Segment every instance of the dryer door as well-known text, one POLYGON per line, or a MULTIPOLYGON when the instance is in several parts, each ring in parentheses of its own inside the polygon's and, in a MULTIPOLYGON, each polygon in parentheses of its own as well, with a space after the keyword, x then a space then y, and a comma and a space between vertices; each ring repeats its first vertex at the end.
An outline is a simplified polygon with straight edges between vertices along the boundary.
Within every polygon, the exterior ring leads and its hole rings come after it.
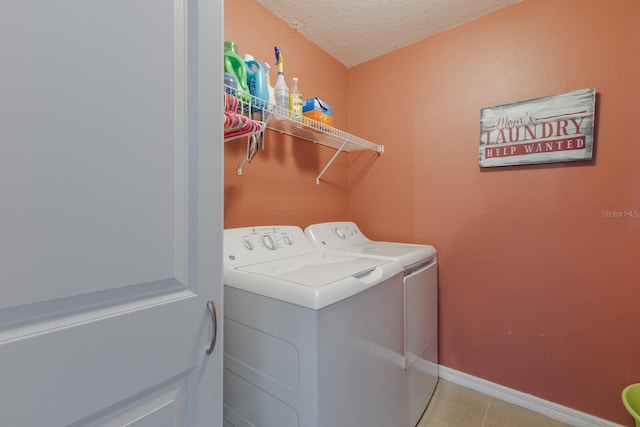
POLYGON ((431 355, 426 359, 433 363, 437 364, 438 303, 437 298, 437 263, 434 261, 411 273, 405 277, 404 283, 405 289, 405 370, 416 363, 420 358, 424 358, 426 349, 434 344, 436 348, 435 355, 431 355))
POLYGON ((407 377, 407 390, 410 425, 416 425, 432 395, 438 380, 438 302, 437 279, 437 263, 435 257, 431 262, 406 276, 404 281, 405 291, 405 366, 407 377))

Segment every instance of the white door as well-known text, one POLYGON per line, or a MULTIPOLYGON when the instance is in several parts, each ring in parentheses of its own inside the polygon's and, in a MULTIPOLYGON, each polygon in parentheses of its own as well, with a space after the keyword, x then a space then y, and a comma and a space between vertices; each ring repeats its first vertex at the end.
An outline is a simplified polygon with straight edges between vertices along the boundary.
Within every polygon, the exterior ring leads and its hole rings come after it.
POLYGON ((0 425, 13 427, 84 426, 222 426, 222 333, 212 354, 205 354, 213 335, 213 320, 206 303, 213 300, 217 308, 218 331, 222 331, 221 241, 222 231, 222 0, 9 0, 0 4, 0 425))

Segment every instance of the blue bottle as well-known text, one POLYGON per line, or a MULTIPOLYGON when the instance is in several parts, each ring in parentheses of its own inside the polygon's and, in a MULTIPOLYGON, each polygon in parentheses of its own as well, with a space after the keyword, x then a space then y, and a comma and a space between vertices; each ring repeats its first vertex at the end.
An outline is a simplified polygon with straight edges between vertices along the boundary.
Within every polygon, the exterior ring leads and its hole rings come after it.
POLYGON ((224 84, 232 89, 230 90, 226 88, 225 87, 225 91, 231 94, 233 94, 237 88, 237 81, 233 74, 225 71, 224 74, 224 84))
POLYGON ((250 94, 262 100, 267 104, 269 101, 269 92, 266 72, 262 65, 257 61, 251 55, 245 54, 244 57, 246 68, 248 87, 250 94))

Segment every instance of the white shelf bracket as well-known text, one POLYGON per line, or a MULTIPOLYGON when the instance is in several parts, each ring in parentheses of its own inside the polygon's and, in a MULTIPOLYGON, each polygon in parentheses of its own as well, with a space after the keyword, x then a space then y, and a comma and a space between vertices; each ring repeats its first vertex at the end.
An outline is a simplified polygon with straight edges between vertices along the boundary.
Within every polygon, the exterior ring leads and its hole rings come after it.
POLYGON ((340 147, 325 166, 316 178, 316 184, 319 185, 320 181, 320 179, 337 157, 343 150, 349 141, 350 140, 346 139, 345 140, 340 147))
POLYGON ((264 131, 266 124, 263 122, 255 122, 260 124, 260 130, 247 136, 247 149, 245 154, 242 159, 237 168, 237 175, 240 176, 242 175, 242 168, 245 163, 250 163, 253 158, 256 154, 260 145, 259 138, 262 140, 262 150, 264 150, 264 131))

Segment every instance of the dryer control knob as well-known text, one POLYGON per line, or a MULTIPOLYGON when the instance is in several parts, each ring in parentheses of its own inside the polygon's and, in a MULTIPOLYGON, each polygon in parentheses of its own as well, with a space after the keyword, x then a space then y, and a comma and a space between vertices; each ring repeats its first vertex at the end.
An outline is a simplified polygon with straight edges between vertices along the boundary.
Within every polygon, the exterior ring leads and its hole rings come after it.
POLYGON ((253 244, 250 240, 246 239, 243 242, 244 246, 249 250, 253 250, 254 249, 254 245, 253 244))
POLYGON ((277 249, 277 245, 271 235, 265 234, 262 238, 263 245, 268 249, 271 250, 275 250, 277 249))
POLYGON ((335 233, 340 239, 344 239, 346 238, 346 234, 345 234, 344 230, 340 229, 336 229, 335 232, 335 233))
POLYGON ((284 243, 290 246, 291 244, 292 246, 293 242, 289 235, 285 235, 283 238, 284 243))

